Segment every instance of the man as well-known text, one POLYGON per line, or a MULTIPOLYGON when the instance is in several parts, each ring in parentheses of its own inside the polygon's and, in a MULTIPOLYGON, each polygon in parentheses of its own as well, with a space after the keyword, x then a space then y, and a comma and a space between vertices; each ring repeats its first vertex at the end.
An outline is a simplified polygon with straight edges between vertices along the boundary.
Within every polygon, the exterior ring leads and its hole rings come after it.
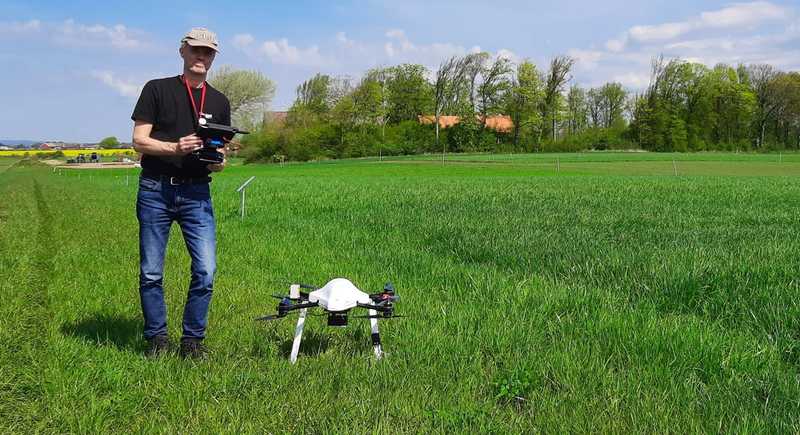
POLYGON ((205 164, 191 154, 202 147, 202 140, 195 135, 198 124, 207 121, 230 126, 230 103, 224 95, 206 83, 206 76, 218 51, 218 42, 215 34, 204 28, 193 28, 182 38, 179 52, 183 62, 183 75, 152 80, 146 84, 133 112, 133 146, 143 157, 136 208, 139 225, 140 264, 140 295, 144 321, 144 337, 149 343, 146 355, 153 358, 169 351, 171 345, 167 333, 166 308, 163 291, 163 264, 170 228, 173 221, 178 221, 191 259, 191 279, 183 314, 183 332, 179 351, 183 358, 203 358, 207 352, 203 345, 216 265, 215 223, 209 187, 210 173, 222 171, 226 163, 205 164))

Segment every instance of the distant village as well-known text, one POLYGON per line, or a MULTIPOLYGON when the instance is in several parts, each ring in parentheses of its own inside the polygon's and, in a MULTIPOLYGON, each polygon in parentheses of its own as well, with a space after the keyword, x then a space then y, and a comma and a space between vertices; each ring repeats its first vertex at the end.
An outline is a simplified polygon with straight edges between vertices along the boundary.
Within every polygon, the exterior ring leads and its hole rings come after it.
MULTIPOLYGON (((0 151, 10 151, 23 149, 28 150, 55 151, 74 150, 89 150, 102 149, 103 147, 98 143, 75 143, 59 141, 48 141, 44 142, 28 144, 5 144, 0 142, 0 151)), ((132 149, 132 143, 120 143, 112 149, 132 149)))

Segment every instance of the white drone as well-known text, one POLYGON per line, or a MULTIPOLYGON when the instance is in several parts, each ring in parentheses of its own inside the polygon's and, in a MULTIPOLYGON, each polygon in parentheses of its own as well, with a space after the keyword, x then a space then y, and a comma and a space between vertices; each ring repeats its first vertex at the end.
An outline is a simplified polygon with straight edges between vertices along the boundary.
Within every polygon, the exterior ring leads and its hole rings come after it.
POLYGON ((382 352, 377 319, 397 317, 393 311, 393 302, 399 300, 391 283, 387 283, 381 293, 368 294, 360 290, 349 280, 342 278, 337 278, 330 281, 320 289, 304 284, 291 284, 289 296, 275 296, 281 300, 277 307, 277 314, 260 317, 255 320, 273 320, 285 317, 292 311, 299 310, 299 316, 295 332, 290 358, 291 363, 296 363, 308 308, 321 307, 328 315, 328 326, 346 327, 348 322, 348 312, 353 308, 360 307, 368 310, 368 316, 353 316, 360 318, 369 318, 371 325, 371 337, 375 355, 379 361, 382 357, 382 352), (309 293, 303 292, 301 288, 313 290, 309 293))

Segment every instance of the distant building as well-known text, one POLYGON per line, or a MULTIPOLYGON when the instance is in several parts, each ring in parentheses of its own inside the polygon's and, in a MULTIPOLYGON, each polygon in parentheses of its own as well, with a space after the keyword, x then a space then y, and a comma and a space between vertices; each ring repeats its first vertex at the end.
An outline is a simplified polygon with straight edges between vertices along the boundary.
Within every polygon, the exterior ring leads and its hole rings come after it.
POLYGON ((39 144, 37 148, 44 151, 55 151, 65 149, 66 143, 59 141, 47 141, 39 144))
POLYGON ((36 147, 40 150, 51 151, 67 150, 82 149, 82 145, 75 143, 68 143, 61 141, 48 141, 40 144, 36 147))
POLYGON ((272 122, 281 124, 285 123, 288 117, 288 111, 267 111, 264 115, 264 121, 267 123, 272 122))
MULTIPOLYGON (((494 131, 502 133, 508 133, 512 131, 514 126, 513 122, 510 116, 506 115, 492 115, 487 117, 486 116, 485 127, 494 131)), ((460 122, 460 117, 451 115, 441 115, 439 118, 439 124, 440 128, 446 128, 454 126, 460 122)), ((418 119, 421 124, 428 125, 435 123, 435 115, 419 115, 418 119)), ((483 119, 478 115, 476 115, 476 121, 480 123, 483 119)))
MULTIPOLYGON (((439 118, 439 128, 447 128, 455 125, 460 122, 460 117, 451 115, 441 115, 439 118)), ((419 115, 418 119, 421 124, 427 125, 434 124, 436 119, 435 115, 419 115)))

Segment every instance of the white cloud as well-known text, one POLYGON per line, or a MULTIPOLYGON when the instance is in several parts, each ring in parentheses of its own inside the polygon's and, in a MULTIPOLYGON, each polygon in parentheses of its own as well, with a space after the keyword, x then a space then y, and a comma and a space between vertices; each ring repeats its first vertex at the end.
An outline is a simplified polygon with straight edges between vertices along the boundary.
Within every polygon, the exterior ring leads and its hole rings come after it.
POLYGON ((701 13, 698 26, 703 26, 719 28, 747 26, 746 27, 754 26, 766 21, 786 19, 787 14, 787 10, 777 5, 763 1, 734 4, 720 10, 701 13))
POLYGON ((104 47, 116 49, 139 49, 149 45, 145 40, 146 36, 144 32, 128 28, 121 24, 110 26, 99 24, 87 25, 78 23, 71 19, 59 23, 47 22, 42 22, 36 18, 25 22, 0 23, 0 32, 14 35, 27 36, 38 34, 44 37, 50 43, 55 45, 80 48, 89 47, 104 47))
POLYGON ((696 51, 703 50, 712 50, 729 51, 733 50, 736 45, 736 41, 725 38, 710 38, 708 39, 689 40, 672 43, 665 45, 666 49, 671 51, 678 50, 696 51))
POLYGON ((254 58, 270 61, 270 62, 276 64, 321 67, 330 65, 334 63, 332 60, 328 59, 321 54, 318 46, 314 45, 304 48, 300 48, 290 44, 287 38, 281 38, 277 40, 266 40, 260 43, 256 43, 255 38, 249 34, 238 34, 234 36, 234 47, 254 58))
POLYGON ((735 3, 717 10, 703 12, 681 21, 632 26, 624 33, 607 41, 602 48, 568 50, 568 54, 576 59, 575 76, 578 81, 591 86, 597 86, 609 81, 616 81, 633 90, 643 90, 649 83, 651 62, 654 57, 662 55, 666 58, 680 58, 687 61, 701 63, 711 67, 719 63, 733 64, 769 63, 780 69, 788 70, 800 68, 800 23, 795 9, 763 1, 748 3, 735 3))
POLYGON ((36 19, 34 19, 24 22, 0 22, 0 33, 23 33, 38 32, 42 26, 40 21, 36 19))
MULTIPOLYGON (((521 62, 521 58, 516 54, 510 50, 503 48, 497 51, 497 58, 504 58, 515 64, 519 64, 521 62)), ((476 48, 480 47, 473 47, 476 48)))
POLYGON ((59 44, 75 46, 110 46, 117 49, 136 49, 144 47, 146 44, 141 37, 141 32, 132 30, 123 25, 119 24, 110 27, 98 24, 92 25, 86 25, 78 23, 70 19, 55 27, 53 37, 54 41, 59 44))
POLYGON ((287 64, 294 65, 298 64, 313 65, 321 65, 325 63, 316 45, 303 49, 301 49, 289 44, 287 38, 283 38, 276 41, 269 40, 265 41, 261 44, 260 51, 262 53, 275 63, 287 64))
POLYGON ((767 22, 788 20, 791 16, 791 10, 765 1, 746 3, 736 3, 718 10, 701 12, 699 16, 689 17, 685 21, 664 23, 653 25, 637 25, 632 27, 620 37, 607 41, 605 45, 609 51, 622 51, 628 43, 632 41, 643 44, 663 42, 673 40, 689 33, 694 32, 717 29, 728 29, 733 30, 752 29, 767 22))
POLYGON ((615 75, 611 77, 611 82, 617 82, 621 84, 625 87, 632 89, 642 89, 646 88, 649 84, 650 76, 648 73, 641 72, 637 73, 633 72, 626 73, 615 75))
POLYGON ((336 41, 340 44, 346 47, 352 47, 355 43, 355 41, 350 39, 347 37, 345 32, 341 31, 336 33, 336 41))
POLYGON ((432 68, 436 66, 444 60, 450 57, 464 55, 468 53, 476 53, 481 51, 480 47, 476 45, 469 48, 459 45, 447 42, 436 42, 428 44, 421 44, 413 42, 402 29, 390 29, 384 34, 390 40, 383 45, 383 53, 390 58, 390 62, 408 62, 419 63, 432 68))
POLYGON ((392 57, 395 55, 394 45, 390 42, 388 42, 384 44, 384 51, 387 56, 392 57))
POLYGON ((628 30, 628 34, 631 39, 641 42, 647 42, 673 39, 674 38, 690 31, 693 27, 691 23, 664 23, 666 24, 654 25, 645 25, 635 26, 628 30))
POLYGON ((250 34, 236 34, 233 39, 233 46, 239 49, 243 50, 250 46, 256 39, 250 34))
POLYGON ((616 52, 622 51, 624 49, 626 42, 625 38, 620 38, 622 39, 612 39, 606 42, 605 46, 609 51, 616 52))
POLYGON ((603 51, 589 50, 571 49, 566 53, 575 60, 577 68, 589 71, 597 69, 599 61, 603 59, 604 55, 603 51))
POLYGON ((390 38, 403 39, 407 39, 403 30, 399 29, 389 29, 385 34, 386 37, 390 38))
POLYGON ((113 89, 119 94, 125 97, 133 98, 137 98, 141 92, 143 85, 131 80, 126 80, 116 77, 113 72, 105 70, 92 70, 90 75, 104 84, 113 89))

